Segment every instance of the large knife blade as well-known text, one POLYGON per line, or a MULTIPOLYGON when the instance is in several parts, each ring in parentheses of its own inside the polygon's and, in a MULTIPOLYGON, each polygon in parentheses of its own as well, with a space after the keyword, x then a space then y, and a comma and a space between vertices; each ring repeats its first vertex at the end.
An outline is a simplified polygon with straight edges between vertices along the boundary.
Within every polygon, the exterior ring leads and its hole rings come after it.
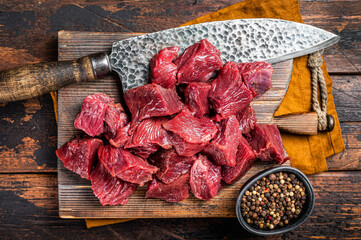
POLYGON ((207 38, 215 47, 221 51, 223 62, 229 61, 242 62, 265 61, 272 63, 276 63, 308 54, 325 48, 339 41, 340 37, 334 34, 313 26, 279 19, 257 18, 253 19, 242 19, 205 23, 170 29, 158 32, 142 35, 116 42, 113 45, 110 57, 111 68, 119 74, 122 84, 124 92, 128 90, 148 83, 149 67, 150 59, 160 50, 166 47, 175 46, 179 46, 181 52, 191 45, 205 38, 207 38))
POLYGON ((335 43, 340 39, 337 35, 312 26, 278 19, 260 19, 243 19, 205 23, 170 29, 162 31, 138 36, 120 41, 114 43, 110 56, 106 53, 93 54, 73 61, 68 61, 33 64, 6 70, 0 72, 0 102, 16 101, 35 97, 53 91, 70 84, 82 81, 90 81, 110 73, 112 70, 117 72, 121 79, 124 91, 147 83, 149 71, 149 61, 156 52, 165 47, 177 45, 183 50, 201 39, 206 38, 222 52, 223 61, 247 62, 252 61, 266 61, 273 63, 304 55, 322 49, 335 43))

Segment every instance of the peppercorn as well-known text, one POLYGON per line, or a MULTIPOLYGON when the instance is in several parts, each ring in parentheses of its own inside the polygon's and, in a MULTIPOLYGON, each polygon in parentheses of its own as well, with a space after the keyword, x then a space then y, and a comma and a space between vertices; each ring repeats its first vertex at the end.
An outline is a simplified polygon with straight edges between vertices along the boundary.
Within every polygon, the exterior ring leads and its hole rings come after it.
POLYGON ((273 181, 277 179, 275 178, 277 178, 275 174, 270 174, 269 177, 270 180, 273 181))
POLYGON ((270 229, 279 228, 289 224, 290 219, 296 219, 302 211, 302 208, 306 201, 306 191, 302 182, 293 174, 278 172, 279 173, 272 174, 259 180, 245 192, 244 196, 242 196, 242 205, 241 203, 242 216, 246 219, 247 223, 255 225, 260 228, 266 228, 270 229))

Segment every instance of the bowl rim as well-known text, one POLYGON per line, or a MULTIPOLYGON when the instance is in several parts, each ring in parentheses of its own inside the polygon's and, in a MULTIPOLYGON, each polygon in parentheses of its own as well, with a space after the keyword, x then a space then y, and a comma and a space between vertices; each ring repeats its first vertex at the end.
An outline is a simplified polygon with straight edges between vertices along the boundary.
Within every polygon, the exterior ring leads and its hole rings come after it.
POLYGON ((305 222, 309 217, 312 213, 314 208, 315 202, 315 198, 313 186, 309 180, 306 175, 296 168, 284 166, 277 167, 273 167, 260 172, 249 179, 242 187, 236 201, 236 212, 237 218, 242 227, 251 233, 260 236, 267 236, 280 234, 288 232, 297 228, 305 222), (241 213, 241 201, 245 191, 249 189, 254 183, 260 179, 273 173, 281 172, 294 173, 304 185, 306 190, 307 198, 306 202, 307 206, 304 213, 297 221, 290 225, 283 227, 279 229, 269 230, 261 230, 254 227, 246 222, 241 213))

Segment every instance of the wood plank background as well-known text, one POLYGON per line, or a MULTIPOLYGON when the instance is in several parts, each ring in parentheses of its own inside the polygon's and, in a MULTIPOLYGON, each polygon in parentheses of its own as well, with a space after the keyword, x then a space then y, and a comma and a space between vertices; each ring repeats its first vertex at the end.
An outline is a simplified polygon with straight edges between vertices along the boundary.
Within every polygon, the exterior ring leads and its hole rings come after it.
MULTIPOLYGON (((196 219, 166 219, 138 220, 86 230, 84 220, 63 220, 58 217, 58 204, 56 159, 57 131, 52 102, 49 94, 38 98, 14 103, 0 104, 0 235, 2 239, 17 239, 22 238, 35 239, 76 238, 99 239, 119 238, 126 239, 237 239, 241 238, 262 239, 250 235, 240 228, 236 220, 232 218, 196 219)), ((359 33, 361 28, 361 0, 300 0, 300 10, 305 22, 332 32, 342 37, 341 41, 333 47, 326 50, 324 56, 332 79, 335 102, 341 123, 342 131, 347 151, 327 159, 328 166, 331 171, 310 177, 316 192, 316 207, 313 216, 302 226, 293 232, 279 236, 270 237, 269 239, 296 239, 315 238, 338 239, 360 239, 361 231, 360 207, 361 129, 361 84, 360 72, 361 58, 361 37, 359 33)), ((0 70, 25 64, 57 59, 57 32, 61 30, 119 32, 153 32, 177 26, 198 17, 238 2, 238 0, 180 0, 176 1, 160 0, 89 1, 83 0, 65 1, 49 0, 45 1, 33 0, 3 0, 0 4, 0 70)))

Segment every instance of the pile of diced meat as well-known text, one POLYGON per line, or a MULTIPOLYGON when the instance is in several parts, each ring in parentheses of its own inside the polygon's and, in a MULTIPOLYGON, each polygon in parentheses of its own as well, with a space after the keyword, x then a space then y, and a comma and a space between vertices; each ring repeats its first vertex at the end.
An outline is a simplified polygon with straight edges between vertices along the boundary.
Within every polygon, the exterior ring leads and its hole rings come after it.
POLYGON ((131 117, 125 113, 123 106, 104 94, 100 93, 89 96, 84 99, 80 112, 73 125, 86 133, 87 137, 79 137, 66 143, 56 151, 58 157, 68 169, 91 181, 93 192, 102 205, 124 205, 137 187, 147 184, 146 197, 162 199, 171 202, 178 202, 187 198, 190 192, 199 199, 208 200, 215 197, 223 184, 232 184, 241 178, 252 166, 257 158, 263 161, 275 161, 280 164, 288 160, 284 151, 279 131, 275 125, 257 124, 254 111, 250 104, 254 98, 263 94, 272 87, 271 80, 273 69, 271 65, 265 62, 241 63, 228 62, 223 65, 220 52, 208 40, 205 39, 191 46, 178 56, 179 47, 171 47, 163 49, 153 57, 150 63, 150 79, 152 83, 127 91, 124 98, 131 117))

